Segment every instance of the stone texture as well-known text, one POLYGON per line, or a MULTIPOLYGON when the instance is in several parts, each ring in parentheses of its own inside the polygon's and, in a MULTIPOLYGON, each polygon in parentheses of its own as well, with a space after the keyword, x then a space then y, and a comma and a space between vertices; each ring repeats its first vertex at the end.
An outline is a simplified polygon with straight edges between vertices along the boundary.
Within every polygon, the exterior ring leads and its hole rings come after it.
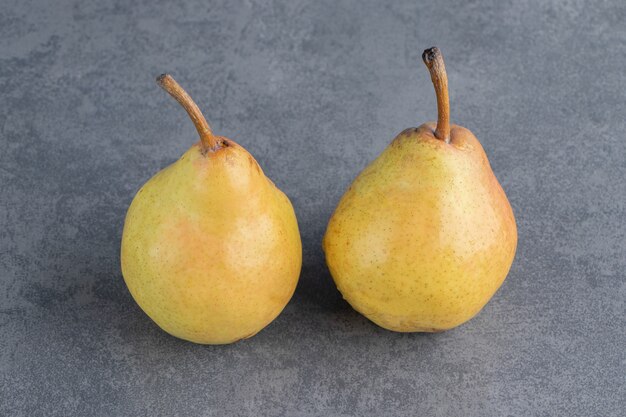
POLYGON ((476 416, 622 416, 626 405, 626 71, 626 4, 619 0, 587 3, 581 0, 400 2, 354 1, 224 1, 220 2, 2 0, 0 18, 0 416, 227 416, 363 416, 476 416), (449 73, 453 121, 471 129, 482 142, 516 212, 520 239, 516 260, 505 284, 479 316, 460 328, 441 334, 395 334, 378 328, 349 308, 334 287, 319 247, 327 221, 337 201, 355 175, 403 129, 436 117, 434 91, 419 55, 432 44, 442 48, 449 73), (155 75, 170 71, 195 98, 217 132, 238 141, 254 154, 270 178, 291 197, 299 218, 304 246, 304 265, 298 290, 281 317, 254 338, 228 347, 198 346, 172 338, 157 328, 134 303, 122 280, 119 265, 119 245, 125 212, 136 190, 152 175, 181 155, 197 137, 184 112, 154 84, 155 75))

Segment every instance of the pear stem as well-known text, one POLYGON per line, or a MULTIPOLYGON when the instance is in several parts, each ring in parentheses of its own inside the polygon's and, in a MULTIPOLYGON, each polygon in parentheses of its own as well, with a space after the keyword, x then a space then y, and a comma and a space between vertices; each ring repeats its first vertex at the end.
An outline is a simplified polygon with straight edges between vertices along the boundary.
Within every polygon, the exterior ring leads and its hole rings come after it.
POLYGON ((422 55, 422 59, 429 70, 436 94, 437 100, 438 115, 437 126, 435 132, 435 137, 448 143, 450 139, 450 112, 447 75, 444 63, 443 56, 437 47, 432 47, 424 51, 422 55))
POLYGON ((218 138, 214 136, 207 121, 196 104, 188 94, 174 79, 170 74, 163 74, 157 77, 157 84, 173 97, 187 112, 199 134, 202 146, 205 151, 212 150, 216 150, 221 144, 218 138))

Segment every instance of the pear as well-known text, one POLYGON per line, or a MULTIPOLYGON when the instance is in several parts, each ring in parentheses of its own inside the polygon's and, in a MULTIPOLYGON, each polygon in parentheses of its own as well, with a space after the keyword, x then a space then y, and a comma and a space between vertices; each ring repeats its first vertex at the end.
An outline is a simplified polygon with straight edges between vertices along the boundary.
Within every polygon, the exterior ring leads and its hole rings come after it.
POLYGON ((503 190, 493 173, 486 155, 480 143, 468 129, 450 124, 447 79, 442 53, 436 48, 429 48, 422 57, 430 72, 437 96, 438 121, 405 130, 394 139, 387 149, 359 174, 340 201, 328 224, 323 243, 327 264, 339 290, 352 307, 383 328, 400 332, 435 332, 447 330, 466 322, 478 313, 502 284, 514 259, 517 242, 517 229, 512 209, 503 190))
POLYGON ((227 344, 254 335, 275 319, 291 298, 296 286, 301 268, 302 246, 296 217, 290 201, 264 174, 256 160, 242 147, 230 139, 214 135, 198 107, 170 75, 164 74, 157 79, 158 84, 177 100, 187 111, 200 136, 200 141, 192 146, 179 160, 156 174, 138 192, 129 207, 124 226, 121 248, 121 266, 124 279, 134 299, 147 315, 165 331, 179 338, 202 344, 227 344))

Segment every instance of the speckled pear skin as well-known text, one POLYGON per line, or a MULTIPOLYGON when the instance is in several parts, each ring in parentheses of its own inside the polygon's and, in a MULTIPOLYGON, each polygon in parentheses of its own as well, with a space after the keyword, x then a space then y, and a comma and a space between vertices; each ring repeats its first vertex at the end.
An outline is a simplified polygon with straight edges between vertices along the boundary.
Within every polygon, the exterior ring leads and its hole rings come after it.
POLYGON ((452 124, 449 144, 434 137, 435 123, 428 123, 416 128, 407 129, 398 135, 384 152, 359 174, 342 198, 330 220, 323 242, 326 260, 335 283, 345 299, 358 311, 375 323, 387 329, 400 332, 435 332, 453 328, 473 318, 491 298, 504 281, 514 258, 517 242, 517 231, 513 212, 505 194, 493 173, 482 146, 470 131, 452 124))
POLYGON ((290 201, 263 173, 256 160, 243 148, 231 140, 220 138, 224 146, 215 151, 203 152, 200 143, 193 146, 175 163, 159 172, 140 189, 132 202, 127 214, 122 238, 121 263, 123 276, 132 295, 141 308, 165 331, 179 338, 202 344, 226 344, 254 335, 276 318, 290 299, 296 287, 302 263, 302 248, 296 217, 290 201))

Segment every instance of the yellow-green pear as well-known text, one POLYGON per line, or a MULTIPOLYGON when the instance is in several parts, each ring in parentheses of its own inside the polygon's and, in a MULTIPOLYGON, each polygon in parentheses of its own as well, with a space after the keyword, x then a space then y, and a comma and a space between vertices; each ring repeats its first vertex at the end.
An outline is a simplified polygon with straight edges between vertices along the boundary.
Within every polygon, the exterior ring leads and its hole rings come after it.
POLYGON ((502 188, 494 175, 482 146, 470 131, 460 126, 450 125, 447 79, 442 55, 436 47, 424 51, 423 60, 430 71, 437 95, 438 121, 407 129, 400 133, 383 153, 361 172, 343 196, 329 222, 323 243, 327 263, 336 284, 345 299, 358 311, 375 323, 387 329, 402 332, 438 332, 455 327, 474 317, 490 299, 503 282, 510 268, 516 251, 517 233, 513 211, 502 188))
POLYGON ((296 286, 301 268, 302 248, 296 217, 290 201, 264 174, 256 160, 242 147, 230 139, 214 135, 199 109, 183 89, 168 74, 157 78, 158 83, 184 107, 198 130, 200 141, 192 146, 180 159, 151 178, 138 192, 129 207, 124 226, 121 249, 121 268, 126 283, 134 299, 150 318, 168 333, 189 341, 205 344, 225 344, 253 336, 276 318, 291 298, 296 286))

